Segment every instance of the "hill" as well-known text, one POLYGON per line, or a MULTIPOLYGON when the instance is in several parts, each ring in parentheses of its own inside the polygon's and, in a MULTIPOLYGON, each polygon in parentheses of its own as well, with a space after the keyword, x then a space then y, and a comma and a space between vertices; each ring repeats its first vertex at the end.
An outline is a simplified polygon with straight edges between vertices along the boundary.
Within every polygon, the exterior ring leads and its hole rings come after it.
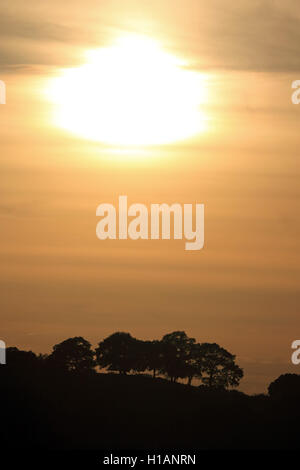
POLYGON ((250 449, 295 448, 299 446, 296 430, 300 417, 299 407, 290 402, 278 402, 265 395, 249 396, 237 391, 213 391, 203 387, 195 387, 177 383, 172 383, 168 380, 141 375, 100 374, 96 373, 78 374, 44 369, 39 367, 19 370, 2 367, 0 372, 2 405, 1 410, 1 442, 6 448, 47 449, 167 449, 175 448, 218 449, 250 449))

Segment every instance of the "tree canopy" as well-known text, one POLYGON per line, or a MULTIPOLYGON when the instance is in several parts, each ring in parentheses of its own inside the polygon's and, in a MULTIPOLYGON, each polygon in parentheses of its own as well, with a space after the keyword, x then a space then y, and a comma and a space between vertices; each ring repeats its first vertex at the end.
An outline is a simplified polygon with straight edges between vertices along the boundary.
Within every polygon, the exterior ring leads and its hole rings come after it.
POLYGON ((210 388, 226 388, 238 386, 244 372, 235 362, 235 356, 215 343, 196 343, 196 339, 188 337, 184 331, 175 331, 166 335, 159 341, 144 341, 133 338, 129 333, 121 332, 114 333, 99 343, 96 352, 96 363, 101 368, 105 368, 109 371, 117 371, 121 374, 132 372, 138 373, 150 370, 155 378, 159 374, 168 377, 173 383, 180 379, 186 379, 190 385, 194 376, 201 380, 204 385, 210 388))
POLYGON ((49 361, 54 364, 61 368, 69 371, 78 372, 86 372, 92 370, 95 365, 94 356, 95 354, 91 347, 91 345, 88 341, 81 337, 73 337, 75 338, 70 338, 54 346, 51 354, 49 357, 49 361))

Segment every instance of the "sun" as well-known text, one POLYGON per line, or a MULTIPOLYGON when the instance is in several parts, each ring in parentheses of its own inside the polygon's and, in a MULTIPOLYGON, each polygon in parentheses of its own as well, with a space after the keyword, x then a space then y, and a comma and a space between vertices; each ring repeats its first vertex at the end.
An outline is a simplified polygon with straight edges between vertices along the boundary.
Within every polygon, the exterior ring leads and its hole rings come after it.
POLYGON ((135 35, 129 35, 119 39, 112 46, 88 52, 85 64, 77 68, 67 69, 51 81, 48 91, 55 106, 55 124, 81 137, 114 145, 126 146, 138 146, 170 143, 188 138, 202 132, 206 125, 206 120, 200 107, 206 96, 205 80, 201 74, 189 70, 185 62, 164 51, 156 41, 135 35))

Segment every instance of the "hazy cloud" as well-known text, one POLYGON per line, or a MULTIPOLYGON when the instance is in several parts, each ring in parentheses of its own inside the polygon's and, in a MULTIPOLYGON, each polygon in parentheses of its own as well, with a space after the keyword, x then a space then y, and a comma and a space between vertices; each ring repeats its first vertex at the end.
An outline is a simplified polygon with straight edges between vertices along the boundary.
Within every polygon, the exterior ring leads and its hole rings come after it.
POLYGON ((74 60, 64 48, 52 50, 49 44, 58 43, 76 47, 99 47, 109 31, 113 32, 129 30, 166 38, 167 44, 172 44, 182 55, 192 55, 195 67, 234 70, 240 70, 282 72, 300 71, 300 57, 297 46, 300 42, 300 16, 298 0, 290 0, 283 3, 277 0, 242 0, 237 1, 214 0, 209 1, 191 0, 187 3, 183 0, 152 0, 151 5, 145 0, 104 0, 100 2, 89 0, 84 2, 72 1, 72 7, 57 1, 45 1, 36 8, 36 2, 29 0, 24 9, 24 3, 18 0, 2 1, 0 9, 0 66, 11 67, 23 64, 54 64, 61 65, 62 60, 67 65, 74 60), (48 51, 43 50, 42 43, 48 43, 48 51))

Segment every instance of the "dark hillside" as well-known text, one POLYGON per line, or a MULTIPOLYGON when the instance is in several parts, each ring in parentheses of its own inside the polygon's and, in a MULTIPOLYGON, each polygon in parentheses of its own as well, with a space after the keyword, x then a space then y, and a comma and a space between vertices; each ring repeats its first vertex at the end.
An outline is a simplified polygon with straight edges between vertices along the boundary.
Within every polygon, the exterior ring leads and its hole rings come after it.
POLYGON ((201 449, 232 448, 297 448, 299 439, 296 431, 300 418, 299 408, 290 403, 275 401, 264 395, 252 397, 236 391, 213 391, 203 387, 195 387, 171 382, 167 380, 140 375, 101 374, 93 373, 79 374, 48 369, 37 363, 34 367, 17 372, 15 368, 2 367, 0 371, 1 389, 1 415, 2 443, 9 448, 79 449, 170 448, 194 448, 201 449))

